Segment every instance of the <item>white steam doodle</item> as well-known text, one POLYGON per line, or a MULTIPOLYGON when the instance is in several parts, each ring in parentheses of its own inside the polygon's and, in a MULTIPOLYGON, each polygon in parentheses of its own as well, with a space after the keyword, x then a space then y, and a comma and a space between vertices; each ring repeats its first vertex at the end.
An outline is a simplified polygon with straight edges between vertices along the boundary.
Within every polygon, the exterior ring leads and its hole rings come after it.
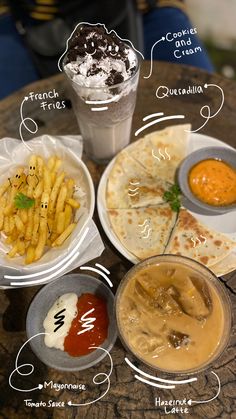
POLYGON ((93 378, 93 383, 96 385, 100 385, 106 382, 107 380, 107 388, 103 394, 99 397, 96 399, 89 402, 83 403, 73 403, 70 401, 69 400, 67 404, 70 406, 74 406, 78 407, 79 406, 83 406, 90 405, 102 399, 108 392, 110 388, 110 377, 112 373, 113 369, 113 361, 111 356, 109 352, 105 349, 101 347, 100 347, 92 346, 94 347, 89 347, 89 349, 93 349, 95 348, 104 351, 109 358, 110 362, 110 370, 108 374, 104 373, 100 373, 96 374, 93 378), (97 377, 106 377, 100 381, 96 380, 99 378, 97 377))
POLYGON ((111 281, 107 275, 111 274, 110 273, 110 271, 102 265, 98 263, 95 263, 95 266, 100 269, 98 269, 88 266, 84 266, 80 267, 80 270, 85 270, 94 272, 98 273, 106 280, 110 287, 113 287, 113 285, 111 281))
POLYGON ((139 227, 143 227, 143 226, 147 225, 148 221, 148 219, 144 219, 146 220, 141 224, 139 224, 139 227))
POLYGON ((139 228, 143 230, 140 231, 141 235, 141 237, 144 239, 150 238, 149 237, 152 230, 152 228, 150 228, 150 220, 146 219, 145 220, 142 224, 138 224, 139 228))
POLYGON ((159 161, 161 161, 161 159, 166 160, 171 160, 171 158, 167 151, 167 150, 166 146, 164 149, 164 153, 163 154, 160 147, 158 150, 158 152, 160 156, 159 158, 155 153, 153 149, 152 150, 152 156, 159 161))
MULTIPOLYGON (((143 131, 151 126, 163 121, 175 119, 183 119, 186 117, 183 115, 171 115, 169 116, 164 116, 160 118, 154 120, 146 124, 135 132, 135 136, 137 136, 143 131)), ((154 117, 165 115, 162 113, 155 113, 144 117, 143 120, 144 121, 145 121, 154 117)))
POLYGON ((194 248, 198 246, 203 244, 204 245, 206 244, 207 240, 205 236, 201 235, 198 237, 193 238, 192 236, 191 241, 193 242, 193 246, 194 248), (203 240, 203 241, 200 239, 201 237, 203 240))
POLYGON ((223 106, 224 102, 224 94, 223 89, 219 86, 215 84, 206 84, 208 83, 204 84, 204 88, 212 87, 216 87, 220 90, 221 94, 221 101, 220 106, 216 112, 211 115, 211 110, 209 105, 205 105, 201 107, 200 112, 201 117, 205 119, 204 123, 198 128, 194 130, 185 130, 186 132, 195 133, 199 131, 201 129, 207 124, 209 120, 215 117, 221 110, 223 106), (206 114, 203 113, 206 111, 206 114))
POLYGON ((140 187, 139 189, 140 182, 134 182, 130 181, 129 184, 128 195, 132 197, 133 197, 139 194, 139 191, 140 187))
POLYGON ((30 151, 32 151, 31 147, 27 144, 26 143, 24 140, 22 132, 22 127, 23 127, 29 132, 32 134, 36 134, 38 130, 38 126, 36 122, 31 118, 28 117, 24 118, 23 113, 23 106, 26 101, 28 101, 28 97, 26 96, 25 96, 21 104, 20 109, 20 116, 21 120, 19 128, 19 134, 22 142, 26 148, 30 151), (31 129, 29 126, 29 125, 29 121, 32 125, 31 129))
POLYGON ((139 188, 138 187, 134 189, 129 188, 131 189, 128 190, 128 195, 132 197, 133 197, 139 194, 139 188))
MULTIPOLYGON (((4 279, 8 279, 12 280, 17 279, 27 279, 30 281, 20 282, 20 286, 26 286, 30 285, 43 283, 54 278, 59 274, 63 272, 66 268, 70 266, 75 259, 80 255, 79 248, 83 242, 89 231, 89 227, 87 227, 83 233, 80 239, 72 251, 59 262, 50 268, 38 272, 25 275, 4 275, 4 279), (32 281, 32 278, 36 278, 41 276, 44 278, 37 279, 32 281), (46 274, 52 273, 50 276, 46 274)), ((10 285, 13 286, 19 286, 19 282, 11 282, 10 285)))
POLYGON ((144 239, 148 239, 152 230, 150 227, 146 233, 147 234, 142 237, 144 239))
POLYGON ((139 180, 138 182, 134 182, 130 181, 129 183, 133 186, 139 185, 140 184, 139 180))
POLYGON ((82 324, 82 328, 84 328, 80 331, 76 333, 79 335, 82 334, 88 331, 89 331, 94 328, 94 324, 93 324, 96 320, 96 318, 94 317, 86 317, 96 310, 93 308, 89 310, 81 316, 80 321, 82 324))

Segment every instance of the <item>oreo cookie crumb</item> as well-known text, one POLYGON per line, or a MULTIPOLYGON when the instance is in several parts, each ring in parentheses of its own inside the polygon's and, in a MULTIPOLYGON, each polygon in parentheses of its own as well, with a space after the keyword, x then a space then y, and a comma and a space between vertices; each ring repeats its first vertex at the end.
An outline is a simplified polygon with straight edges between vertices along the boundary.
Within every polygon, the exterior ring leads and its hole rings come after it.
POLYGON ((109 86, 115 85, 123 82, 124 80, 124 78, 121 73, 118 72, 114 70, 111 70, 111 72, 109 76, 106 81, 106 84, 109 86))

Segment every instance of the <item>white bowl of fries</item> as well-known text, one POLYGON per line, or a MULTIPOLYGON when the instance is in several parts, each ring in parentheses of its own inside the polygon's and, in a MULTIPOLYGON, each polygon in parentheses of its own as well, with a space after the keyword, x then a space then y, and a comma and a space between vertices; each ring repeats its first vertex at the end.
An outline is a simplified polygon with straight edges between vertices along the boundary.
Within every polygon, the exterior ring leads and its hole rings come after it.
POLYGON ((85 227, 92 218, 94 210, 95 197, 93 183, 88 170, 80 158, 82 151, 82 146, 79 140, 68 136, 62 137, 53 137, 46 135, 29 141, 25 144, 13 139, 2 139, 0 145, 0 264, 2 268, 10 269, 22 273, 38 272, 44 268, 49 268, 65 257, 73 249, 80 238, 85 227))

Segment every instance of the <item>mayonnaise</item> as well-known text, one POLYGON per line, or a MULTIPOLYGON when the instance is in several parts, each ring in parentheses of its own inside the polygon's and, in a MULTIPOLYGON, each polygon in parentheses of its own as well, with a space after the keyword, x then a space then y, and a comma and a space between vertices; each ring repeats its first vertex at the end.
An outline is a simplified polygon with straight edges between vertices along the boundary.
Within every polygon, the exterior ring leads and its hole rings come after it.
POLYGON ((59 297, 55 302, 48 312, 43 324, 46 334, 44 339, 45 345, 51 348, 53 347, 59 349, 64 350, 64 340, 68 333, 73 319, 77 316, 77 304, 78 296, 74 293, 68 293, 59 297))

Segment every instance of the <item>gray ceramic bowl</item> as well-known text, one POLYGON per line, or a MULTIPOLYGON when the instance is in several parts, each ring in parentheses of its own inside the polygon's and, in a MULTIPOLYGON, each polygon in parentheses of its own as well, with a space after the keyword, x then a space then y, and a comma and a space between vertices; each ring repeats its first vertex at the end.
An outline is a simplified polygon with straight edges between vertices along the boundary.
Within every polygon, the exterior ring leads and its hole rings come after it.
MULTIPOLYGON (((88 275, 80 274, 73 274, 64 276, 45 286, 37 293, 30 306, 27 314, 26 325, 26 331, 28 339, 37 334, 45 331, 43 326, 43 322, 50 308, 58 297, 66 293, 73 292, 79 295, 83 293, 92 293, 102 297, 106 300, 108 310, 109 322, 108 337, 101 346, 108 351, 112 349, 117 337, 117 332, 115 318, 113 314, 114 296, 110 289, 98 279, 88 275)), ((91 354, 79 357, 72 357, 65 352, 54 348, 48 348, 44 342, 44 334, 31 339, 30 343, 31 347, 36 356, 44 363, 50 367, 60 370, 69 371, 77 371, 86 369, 98 363, 106 356, 105 352, 99 349, 95 350, 91 354)))
POLYGON ((212 214, 220 214, 232 211, 236 209, 236 203, 231 205, 218 207, 206 204, 199 200, 191 191, 188 181, 188 176, 190 171, 193 166, 203 160, 210 159, 215 159, 222 160, 227 163, 236 170, 236 151, 230 148, 218 147, 206 147, 191 153, 185 159, 182 163, 179 169, 178 174, 178 182, 181 189, 185 197, 196 207, 196 211, 200 210, 200 212, 212 214))

